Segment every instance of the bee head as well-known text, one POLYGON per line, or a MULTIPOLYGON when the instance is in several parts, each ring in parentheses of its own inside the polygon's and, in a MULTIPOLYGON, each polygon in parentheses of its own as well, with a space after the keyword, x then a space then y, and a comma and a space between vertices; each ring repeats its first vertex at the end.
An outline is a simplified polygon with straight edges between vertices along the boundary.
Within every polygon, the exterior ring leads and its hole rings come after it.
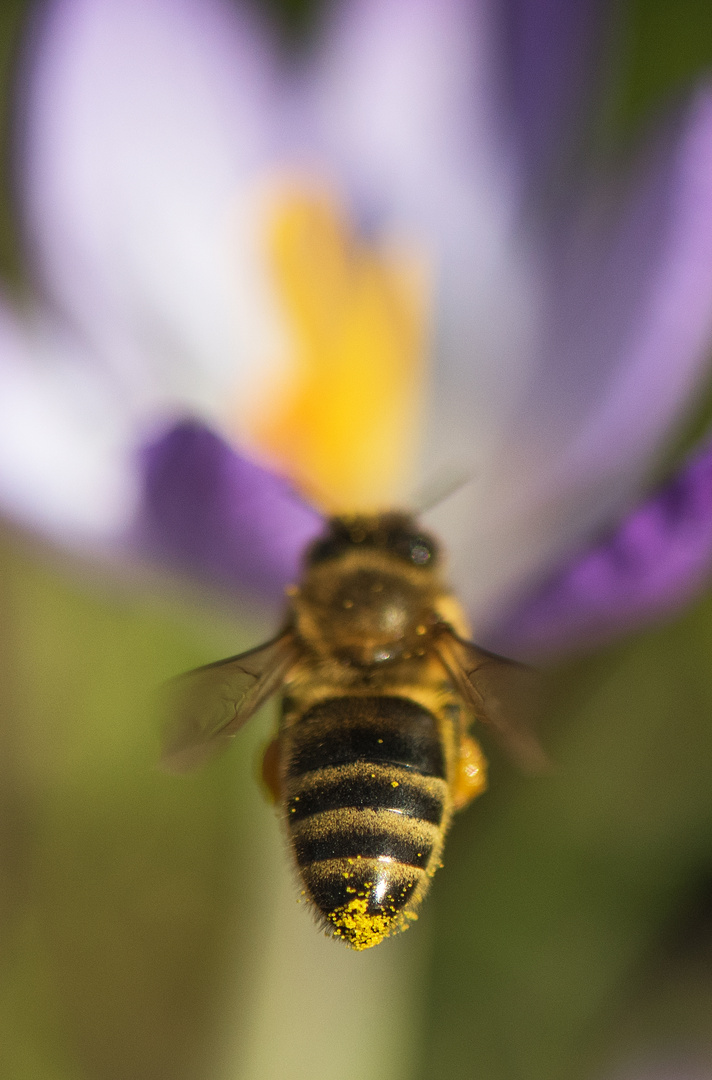
POLYGON ((405 513, 391 512, 372 516, 360 515, 333 517, 327 521, 327 531, 309 547, 306 554, 306 566, 312 567, 337 559, 352 551, 368 549, 379 550, 403 560, 406 564, 416 567, 430 568, 437 563, 438 555, 437 545, 429 535, 420 530, 414 519, 405 513))

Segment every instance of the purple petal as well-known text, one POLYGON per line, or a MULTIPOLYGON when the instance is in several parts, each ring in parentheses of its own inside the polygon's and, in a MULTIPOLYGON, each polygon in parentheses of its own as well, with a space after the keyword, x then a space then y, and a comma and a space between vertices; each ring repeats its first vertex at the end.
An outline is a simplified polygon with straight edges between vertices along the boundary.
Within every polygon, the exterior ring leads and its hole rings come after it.
MULTIPOLYGON (((593 204, 578 208, 547 255, 538 257, 542 295, 534 341, 521 361, 528 364, 528 386, 514 385, 514 367, 501 369, 520 397, 497 422, 496 454, 474 456, 468 471, 474 480, 432 516, 452 552, 453 577, 477 625, 497 620, 503 599, 553 570, 566 555, 616 523, 642 490, 653 459, 685 415, 709 369, 709 347, 712 336, 712 92, 705 87, 641 165, 613 222, 593 204)), ((478 394, 479 352, 473 344, 470 368, 442 373, 432 401, 440 410, 430 428, 429 460, 436 464, 459 436, 462 446, 469 416, 472 448, 488 420, 478 409, 491 400, 478 394)), ((459 471, 467 475, 462 454, 459 471)))
POLYGON ((499 7, 502 42, 502 76, 514 122, 515 135, 526 163, 535 167, 558 148, 567 128, 580 118, 593 78, 608 4, 603 0, 575 0, 567 3, 560 0, 506 0, 499 7))
POLYGON ((712 445, 707 446, 656 494, 634 511, 613 534, 588 549, 512 610, 488 640, 517 654, 559 651, 613 637, 641 622, 671 613, 692 598, 712 572, 712 445))
MULTIPOLYGON (((560 233, 548 267, 546 327, 540 373, 528 410, 536 415, 537 436, 556 425, 552 449, 559 454, 562 436, 569 444, 576 467, 617 471, 624 461, 629 469, 636 458, 645 468, 652 450, 689 401, 708 365, 708 348, 712 331, 712 87, 702 88, 685 112, 678 115, 638 166, 616 220, 607 222, 588 201, 560 233)), ((598 191, 599 201, 609 193, 598 191)))
POLYGON ((137 533, 139 545, 154 558, 166 561, 178 569, 213 585, 227 585, 273 602, 282 598, 285 587, 297 578, 303 546, 321 530, 322 518, 292 493, 286 483, 268 471, 238 455, 212 431, 195 420, 181 422, 144 450, 142 463, 145 480, 145 495, 137 533))

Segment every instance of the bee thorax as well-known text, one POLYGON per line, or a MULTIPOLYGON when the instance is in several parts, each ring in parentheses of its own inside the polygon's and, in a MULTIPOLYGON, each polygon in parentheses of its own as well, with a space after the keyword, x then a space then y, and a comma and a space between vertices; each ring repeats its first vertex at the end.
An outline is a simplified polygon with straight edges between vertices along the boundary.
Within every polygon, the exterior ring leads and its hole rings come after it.
POLYGON ((388 574, 378 569, 360 567, 341 574, 313 574, 295 604, 298 633, 317 652, 362 665, 370 665, 400 658, 422 644, 423 625, 430 620, 432 607, 429 595, 425 595, 422 585, 410 581, 406 575, 388 574))

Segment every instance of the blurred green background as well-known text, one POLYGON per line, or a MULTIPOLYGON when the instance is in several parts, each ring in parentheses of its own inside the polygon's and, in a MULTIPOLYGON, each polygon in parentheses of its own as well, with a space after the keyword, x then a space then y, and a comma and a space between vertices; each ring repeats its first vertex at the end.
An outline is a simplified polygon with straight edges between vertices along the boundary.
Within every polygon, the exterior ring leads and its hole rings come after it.
MULTIPOLYGON (((149 573, 104 575, 56 554, 7 525, 0 532, 0 709, 0 1077, 10 1080, 379 1080, 449 1080, 594 1080, 627 1062, 694 1056, 712 1076, 712 599, 706 597, 676 621, 564 666, 552 675, 552 707, 544 737, 557 767, 549 777, 521 778, 493 751, 491 792, 455 822, 445 862, 415 930, 366 954, 353 954, 318 935, 297 894, 274 815, 256 783, 257 764, 274 718, 264 714, 246 729, 232 752, 196 776, 178 779, 158 774, 154 689, 167 676, 261 640, 272 628, 258 611, 236 618, 191 590, 149 573)), ((607 150, 625 149, 664 103, 680 94, 712 61, 712 7, 707 0, 638 0, 620 6, 598 139, 607 150)), ((0 11, 0 67, 3 137, 8 148, 13 66, 29 3, 5 0, 0 11)), ((15 285, 23 281, 6 153, 0 221, 0 257, 5 277, 15 285)), ((314 11, 298 0, 273 1, 287 34, 299 34, 314 11)), ((701 401, 680 448, 711 416, 710 401, 701 401)))

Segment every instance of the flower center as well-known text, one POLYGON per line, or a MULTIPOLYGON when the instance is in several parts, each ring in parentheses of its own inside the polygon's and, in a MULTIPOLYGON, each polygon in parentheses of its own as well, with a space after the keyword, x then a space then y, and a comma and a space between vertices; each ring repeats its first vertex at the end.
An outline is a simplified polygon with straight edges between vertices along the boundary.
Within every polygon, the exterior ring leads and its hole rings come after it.
POLYGON ((280 373, 263 390, 263 400, 250 416, 248 437, 255 448, 326 512, 375 511, 403 502, 414 455, 423 372, 423 358, 427 326, 425 273, 421 260, 408 253, 369 245, 355 238, 343 213, 330 197, 312 192, 291 192, 272 209, 267 237, 269 265, 288 328, 289 355, 280 373))

